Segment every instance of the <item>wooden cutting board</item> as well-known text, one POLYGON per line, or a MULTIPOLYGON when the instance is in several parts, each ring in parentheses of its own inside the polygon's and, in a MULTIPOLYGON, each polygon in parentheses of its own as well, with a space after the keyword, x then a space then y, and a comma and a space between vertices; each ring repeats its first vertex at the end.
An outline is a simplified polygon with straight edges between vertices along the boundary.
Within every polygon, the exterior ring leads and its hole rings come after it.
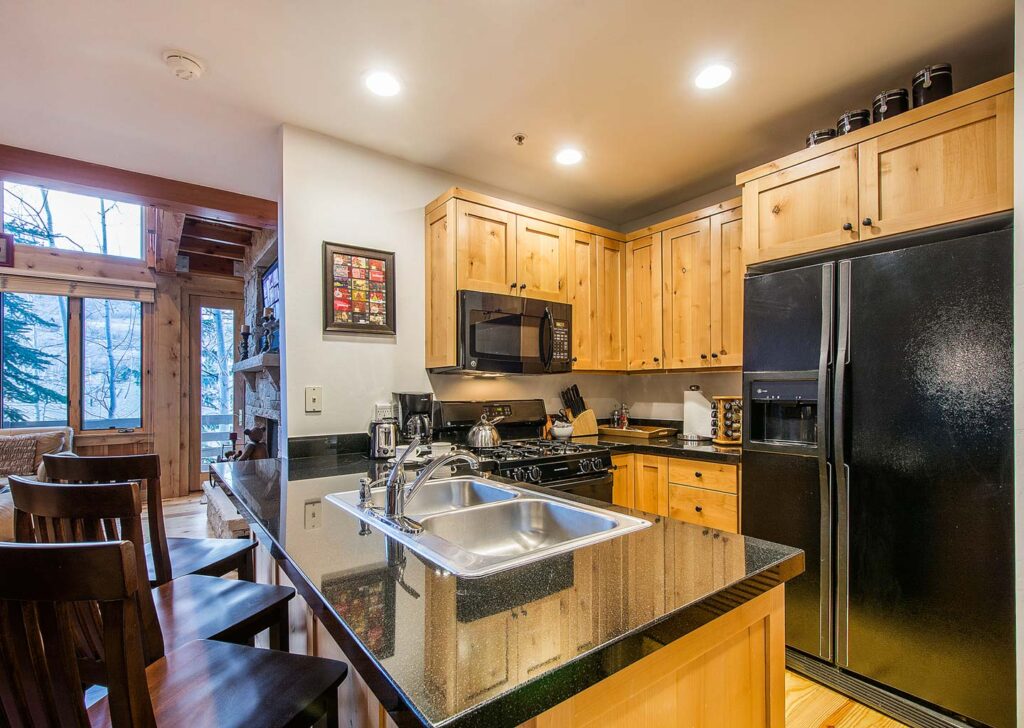
POLYGON ((659 426, 631 425, 626 429, 614 427, 606 425, 602 425, 598 428, 601 435, 611 435, 643 439, 652 439, 668 437, 676 434, 678 430, 674 428, 659 426))

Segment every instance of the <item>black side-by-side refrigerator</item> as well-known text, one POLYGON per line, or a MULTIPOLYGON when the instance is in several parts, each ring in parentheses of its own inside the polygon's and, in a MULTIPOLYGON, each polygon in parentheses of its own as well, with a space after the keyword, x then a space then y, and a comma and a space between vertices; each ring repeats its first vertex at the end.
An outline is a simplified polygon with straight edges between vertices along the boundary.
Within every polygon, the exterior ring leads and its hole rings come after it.
POLYGON ((786 623, 789 665, 912 724, 932 726, 978 723, 1000 727, 1015 723, 1012 351, 1012 218, 1006 215, 887 241, 885 252, 805 259, 793 268, 748 272, 744 296, 744 431, 742 533, 805 549, 807 571, 787 585, 786 623))

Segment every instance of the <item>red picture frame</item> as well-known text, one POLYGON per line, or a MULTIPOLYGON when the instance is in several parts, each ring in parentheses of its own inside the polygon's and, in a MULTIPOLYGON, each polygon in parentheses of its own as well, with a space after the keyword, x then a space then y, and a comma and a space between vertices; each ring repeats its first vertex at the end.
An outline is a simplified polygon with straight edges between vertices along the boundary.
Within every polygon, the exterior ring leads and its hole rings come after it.
POLYGON ((0 233, 0 262, 0 267, 14 267, 14 235, 10 234, 0 233))

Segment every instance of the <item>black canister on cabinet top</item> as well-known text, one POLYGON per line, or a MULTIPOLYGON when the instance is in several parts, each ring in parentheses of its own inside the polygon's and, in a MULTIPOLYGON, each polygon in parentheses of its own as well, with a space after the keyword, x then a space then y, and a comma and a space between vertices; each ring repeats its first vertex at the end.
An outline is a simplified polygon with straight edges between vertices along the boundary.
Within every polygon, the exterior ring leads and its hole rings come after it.
POLYGON ((871 122, 871 112, 867 109, 860 109, 858 110, 848 111, 838 118, 836 131, 837 135, 843 135, 855 130, 868 126, 871 122))
POLYGON ((927 66, 916 73, 913 78, 913 104, 915 108, 951 95, 953 91, 952 66, 948 63, 942 63, 927 66))
POLYGON ((829 128, 812 131, 806 138, 806 147, 810 147, 836 137, 836 130, 829 128))
POLYGON ((876 123, 885 119, 891 118, 909 109, 909 95, 907 89, 903 88, 899 88, 883 92, 876 96, 873 102, 873 122, 876 123))

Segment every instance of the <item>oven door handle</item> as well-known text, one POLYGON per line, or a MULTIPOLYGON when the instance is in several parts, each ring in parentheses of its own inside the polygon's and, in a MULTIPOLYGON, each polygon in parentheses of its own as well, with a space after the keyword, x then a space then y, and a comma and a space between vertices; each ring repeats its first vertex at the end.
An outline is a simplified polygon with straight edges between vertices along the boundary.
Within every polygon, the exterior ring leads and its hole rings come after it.
POLYGON ((534 484, 543 487, 550 488, 557 491, 570 489, 576 486, 590 483, 599 484, 612 481, 614 477, 610 471, 601 471, 570 479, 534 484))

